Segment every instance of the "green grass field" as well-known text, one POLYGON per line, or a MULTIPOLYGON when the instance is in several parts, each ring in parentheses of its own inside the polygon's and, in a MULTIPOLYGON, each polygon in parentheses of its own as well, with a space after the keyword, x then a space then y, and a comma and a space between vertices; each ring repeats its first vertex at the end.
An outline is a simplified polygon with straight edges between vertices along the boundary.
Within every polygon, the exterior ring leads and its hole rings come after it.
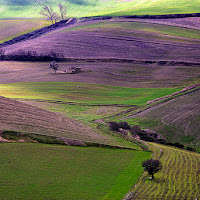
MULTIPOLYGON (((178 39, 176 37, 180 37, 196 39, 200 39, 200 30, 191 29, 180 27, 165 25, 149 23, 139 22, 97 22, 99 23, 89 24, 91 25, 80 26, 73 28, 65 30, 66 31, 83 29, 87 29, 87 31, 91 29, 91 31, 109 31, 114 32, 114 30, 118 30, 121 29, 138 31, 153 33, 157 34, 156 40, 157 39, 163 39, 167 37, 168 36, 176 36, 175 38, 167 38, 173 40, 178 39)), ((127 32, 126 35, 136 34, 135 32, 133 33, 127 32)), ((120 34, 117 31, 116 34, 120 34)), ((148 35, 148 37, 153 37, 149 35, 148 35)))
POLYGON ((149 100, 157 98, 171 94, 177 91, 177 88, 128 88, 112 86, 101 85, 95 84, 79 83, 65 82, 39 82, 37 83, 23 83, 1 84, 0 87, 0 95, 5 97, 12 98, 36 99, 51 100, 58 100, 68 102, 80 103, 93 104, 114 104, 137 105, 145 105, 149 100))
POLYGON ((13 38, 18 36, 35 30, 41 28, 50 24, 48 21, 40 20, 0 20, 0 43, 2 43, 5 41, 10 40, 13 38))
MULTIPOLYGON (((157 0, 156 2, 153 0, 134 0, 129 1, 119 0, 71 0, 65 3, 68 10, 67 15, 71 17, 93 16, 104 15, 130 15, 159 14, 184 13, 194 13, 199 12, 199 8, 197 6, 200 2, 199 0, 190 1, 186 0, 177 1, 169 0, 157 0)), ((40 17, 38 14, 44 4, 43 2, 36 2, 29 0, 24 1, 20 0, 16 1, 8 0, 5 2, 4 0, 0 0, 1 9, 0 10, 0 18, 5 18, 12 17, 10 18, 21 17, 28 17, 26 18, 35 17, 40 17)), ((59 2, 56 0, 46 0, 45 4, 53 6, 54 10, 57 10, 56 6, 59 2)))
POLYGON ((150 152, 97 148, 66 147, 62 146, 38 144, 21 144, 0 144, 0 157, 1 161, 0 170, 0 200, 21 199, 41 200, 44 199, 74 199, 72 200, 80 199, 84 200, 89 199, 101 199, 120 200, 131 188, 136 182, 143 171, 141 164, 142 162, 150 157, 150 152))
POLYGON ((171 199, 186 199, 190 200, 200 198, 199 186, 200 182, 200 175, 199 171, 200 159, 200 154, 195 153, 161 145, 156 144, 156 146, 160 148, 164 153, 160 160, 163 164, 163 168, 160 172, 155 175, 155 180, 151 181, 147 178, 144 184, 140 187, 138 191, 135 192, 132 199, 162 199, 166 200, 171 199))

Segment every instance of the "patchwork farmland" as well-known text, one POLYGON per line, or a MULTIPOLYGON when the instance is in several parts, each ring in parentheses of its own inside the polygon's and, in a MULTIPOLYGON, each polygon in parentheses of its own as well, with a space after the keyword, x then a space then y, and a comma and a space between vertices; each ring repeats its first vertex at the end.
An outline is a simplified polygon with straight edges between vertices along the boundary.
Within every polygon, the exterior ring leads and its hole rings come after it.
MULTIPOLYGON (((200 145, 199 130, 199 96, 200 60, 199 56, 200 40, 200 23, 198 9, 199 0, 189 2, 185 0, 177 1, 168 0, 120 1, 100 0, 78 1, 72 0, 66 2, 67 10, 67 18, 77 17, 59 26, 55 25, 51 30, 46 26, 45 31, 28 38, 24 34, 39 29, 50 24, 38 14, 44 4, 40 1, 4 1, 0 0, 0 139, 0 178, 0 199, 4 200, 17 199, 30 200, 43 199, 62 199, 73 200, 102 199, 106 200, 155 199, 200 199, 199 186, 200 145), (163 169, 155 174, 155 179, 151 180, 142 167, 142 162, 152 157, 162 162, 163 169), (156 132, 157 138, 156 143, 145 141, 140 137, 145 131, 156 132), (130 130, 123 128, 113 131, 109 122, 127 122, 130 126, 130 130), (57 59, 59 66, 57 73, 47 67, 52 59, 57 59), (79 73, 75 74, 63 73, 71 67, 77 67, 81 69, 79 73), (141 129, 139 134, 132 133, 134 125, 139 125, 141 129), (46 54, 54 56, 45 62, 41 60, 41 56, 46 54), (30 54, 36 57, 35 62, 28 60, 30 54), (13 43, 2 43, 18 36, 13 43), (130 15, 145 15, 134 18, 130 15), (98 16, 100 17, 82 18, 86 16, 98 16), (174 14, 176 15, 156 16, 165 14, 174 14), (24 56, 28 62, 22 62, 24 56)), ((47 1, 47 5, 51 5, 54 11, 58 12, 57 8, 58 0, 47 1)))
POLYGON ((162 61, 182 61, 195 63, 199 61, 199 47, 200 43, 199 36, 200 30, 188 30, 187 28, 140 22, 129 22, 129 19, 119 22, 111 19, 101 23, 101 20, 99 23, 94 20, 93 24, 88 25, 88 23, 86 22, 76 24, 65 28, 58 29, 41 37, 30 40, 20 42, 3 48, 6 54, 15 54, 19 51, 34 51, 41 55, 44 52, 49 53, 53 51, 56 53, 62 54, 66 58, 103 59, 103 58, 108 60, 113 59, 143 60, 162 61))
POLYGON ((155 145, 162 150, 163 155, 160 160, 163 162, 163 168, 162 172, 157 174, 157 180, 152 182, 148 180, 144 182, 144 184, 136 191, 132 195, 131 199, 161 199, 159 198, 166 199, 192 199, 192 195, 193 196, 198 199, 200 195, 198 188, 199 183, 200 185, 199 176, 199 168, 198 166, 200 162, 200 158, 199 154, 183 151, 175 148, 171 148, 159 145, 155 145))

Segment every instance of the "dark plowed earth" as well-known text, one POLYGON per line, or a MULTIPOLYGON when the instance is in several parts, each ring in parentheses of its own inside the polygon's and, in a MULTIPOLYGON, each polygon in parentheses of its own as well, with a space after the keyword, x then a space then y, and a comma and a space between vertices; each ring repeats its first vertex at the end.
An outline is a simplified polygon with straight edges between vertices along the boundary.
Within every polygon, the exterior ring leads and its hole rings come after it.
POLYGON ((98 134, 97 134, 90 129, 82 125, 76 121, 71 119, 66 118, 61 115, 28 105, 17 101, 6 98, 0 96, 0 130, 14 130, 23 132, 38 133, 38 134, 51 135, 73 139, 78 139, 90 142, 99 142, 107 138, 103 136, 98 134))
POLYGON ((138 31, 132 30, 120 30, 122 29, 114 30, 102 30, 98 29, 91 30, 87 29, 66 31, 65 32, 66 28, 62 28, 47 35, 8 46, 3 48, 6 53, 11 53, 15 52, 19 50, 26 50, 35 51, 39 54, 46 53, 53 51, 63 54, 65 58, 109 58, 130 59, 153 60, 172 60, 177 61, 196 62, 200 62, 199 52, 200 46, 199 40, 195 43, 192 41, 183 42, 167 40, 158 40, 156 35, 150 32, 148 37, 145 32, 138 33, 138 31))

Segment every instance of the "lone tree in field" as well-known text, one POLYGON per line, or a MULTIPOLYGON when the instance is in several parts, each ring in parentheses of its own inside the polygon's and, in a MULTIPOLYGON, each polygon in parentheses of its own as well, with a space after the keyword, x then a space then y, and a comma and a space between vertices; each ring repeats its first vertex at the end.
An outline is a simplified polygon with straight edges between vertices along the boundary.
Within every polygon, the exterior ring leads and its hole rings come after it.
POLYGON ((64 20, 64 18, 66 14, 66 6, 61 4, 58 4, 58 6, 60 14, 61 19, 64 20))
POLYGON ((44 7, 43 5, 41 12, 40 10, 40 14, 48 18, 48 20, 51 20, 52 24, 57 21, 58 17, 57 13, 54 12, 51 6, 49 6, 45 5, 44 7))
POLYGON ((55 73, 56 73, 56 72, 58 69, 59 65, 54 61, 53 61, 49 64, 49 68, 53 69, 55 73))
POLYGON ((162 168, 162 163, 158 160, 149 159, 149 160, 144 161, 142 165, 142 167, 145 167, 145 172, 146 170, 149 174, 150 175, 152 176, 151 179, 154 179, 154 174, 161 170, 162 168))

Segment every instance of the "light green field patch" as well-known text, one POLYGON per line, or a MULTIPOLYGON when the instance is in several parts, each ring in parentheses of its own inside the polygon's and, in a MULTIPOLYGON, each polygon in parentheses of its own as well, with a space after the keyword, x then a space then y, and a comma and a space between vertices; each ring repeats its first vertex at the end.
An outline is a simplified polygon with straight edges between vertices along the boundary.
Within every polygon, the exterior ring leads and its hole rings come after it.
MULTIPOLYGON (((117 16, 122 15, 144 15, 148 14, 150 15, 154 14, 155 15, 166 14, 189 13, 198 13, 199 9, 197 5, 199 5, 200 1, 196 0, 191 1, 185 0, 178 1, 168 0, 124 0, 126 1, 118 0, 72 0, 63 2, 67 7, 67 16, 70 17, 96 16, 107 15, 117 16)), ((1 9, 0 18, 17 17, 29 17, 27 18, 36 17, 42 17, 38 14, 44 4, 44 1, 18 0, 19 1, 6 0, 8 1, 0 0, 1 9)), ((54 11, 59 9, 57 9, 58 0, 46 0, 45 4, 53 6, 54 11)))
POLYGON ((29 199, 33 200, 44 199, 53 199, 57 200, 64 199, 71 199, 75 200, 82 199, 102 199, 112 193, 111 199, 122 199, 124 195, 128 192, 142 173, 144 169, 140 166, 142 162, 150 157, 150 152, 113 149, 99 148, 63 147, 65 146, 34 144, 0 144, 0 157, 1 161, 0 170, 0 174, 1 178, 0 183, 0 199, 4 200, 17 199, 29 199), (122 187, 115 187, 122 184, 122 187))
POLYGON ((114 104, 137 105, 143 105, 147 103, 147 101, 164 96, 171 94, 179 90, 175 88, 129 88, 103 85, 82 83, 62 82, 39 82, 37 83, 22 83, 0 84, 0 95, 5 97, 12 98, 37 99, 63 101, 79 103, 94 104, 114 104))

